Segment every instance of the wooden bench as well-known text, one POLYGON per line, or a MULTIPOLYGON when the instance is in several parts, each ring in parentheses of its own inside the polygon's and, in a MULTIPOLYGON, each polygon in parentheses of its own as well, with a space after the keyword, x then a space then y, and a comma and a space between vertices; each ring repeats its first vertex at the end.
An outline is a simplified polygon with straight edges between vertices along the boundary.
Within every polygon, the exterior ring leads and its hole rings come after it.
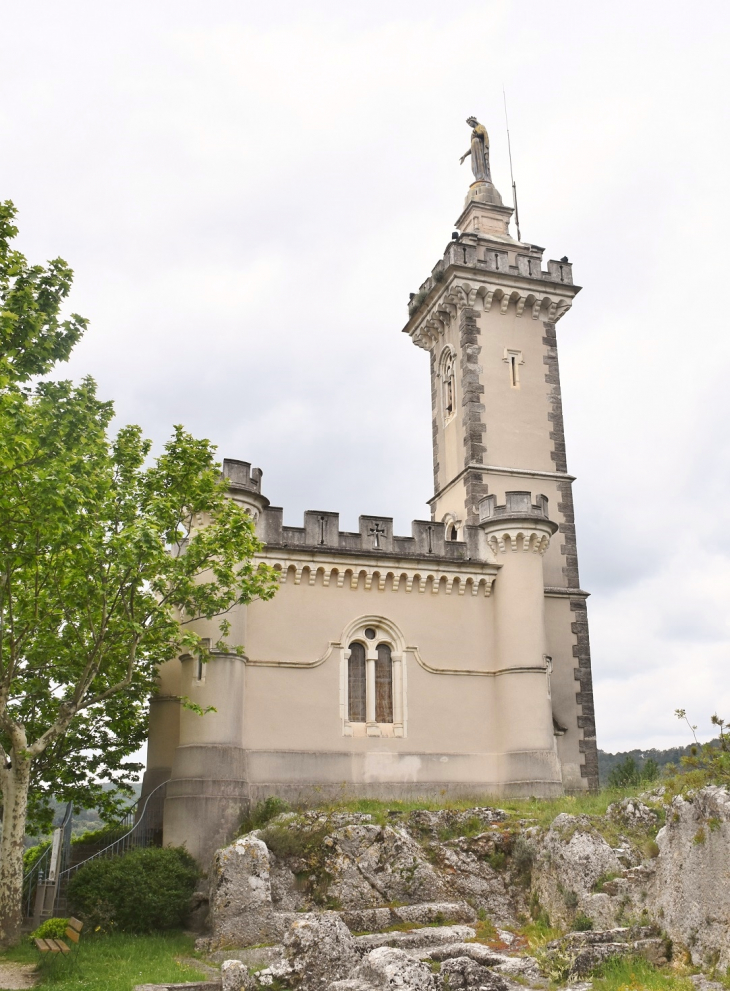
POLYGON ((64 935, 71 941, 71 947, 61 938, 36 938, 34 941, 37 949, 41 955, 41 961, 50 960, 54 966, 56 961, 62 958, 67 960, 71 965, 77 955, 81 929, 83 928, 83 923, 75 918, 70 918, 64 935))

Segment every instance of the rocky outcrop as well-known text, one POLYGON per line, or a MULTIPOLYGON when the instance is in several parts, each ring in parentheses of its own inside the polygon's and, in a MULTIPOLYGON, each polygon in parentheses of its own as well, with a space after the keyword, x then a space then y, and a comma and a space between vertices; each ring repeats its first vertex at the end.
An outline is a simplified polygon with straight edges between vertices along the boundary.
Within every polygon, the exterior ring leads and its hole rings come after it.
POLYGON ((659 936, 653 927, 622 927, 615 929, 593 932, 574 932, 548 944, 544 959, 557 965, 556 973, 563 969, 566 976, 586 976, 600 964, 613 957, 622 956, 642 957, 658 967, 667 964, 671 956, 671 947, 669 941, 659 936))
POLYGON ((354 974, 353 978, 373 988, 383 989, 400 988, 415 991, 437 991, 438 986, 435 975, 427 965, 412 957, 402 950, 390 947, 381 947, 369 952, 354 974))
POLYGON ((546 834, 535 842, 536 855, 532 876, 532 892, 546 910, 552 923, 568 928, 578 912, 582 912, 599 925, 612 925, 615 912, 612 904, 605 899, 594 900, 594 887, 601 877, 617 877, 624 868, 617 853, 595 828, 589 817, 560 814, 554 820, 546 834))
POLYGON ((284 941, 284 950, 289 969, 288 975, 290 986, 301 991, 325 991, 333 981, 347 977, 357 967, 358 959, 355 949, 355 942, 349 930, 336 912, 327 912, 319 914, 310 914, 292 923, 284 941))
POLYGON ((730 968, 730 793, 724 788, 706 787, 689 801, 676 797, 667 809, 665 825, 655 838, 659 849, 648 889, 647 907, 673 940, 689 949, 694 963, 724 969, 730 968))
MULTIPOLYGON (((580 978, 608 957, 623 954, 642 955, 659 966, 668 959, 670 940, 687 951, 696 965, 730 967, 730 797, 725 789, 706 788, 693 797, 653 808, 635 798, 610 805, 605 816, 559 814, 547 828, 509 818, 505 812, 489 808, 389 815, 385 824, 366 814, 287 814, 217 853, 211 875, 210 906, 211 935, 199 945, 211 950, 265 943, 283 944, 264 951, 267 965, 255 975, 258 988, 278 983, 305 991, 364 991, 368 988, 407 987, 403 959, 409 959, 407 973, 435 989, 482 987, 502 991, 518 982, 537 988, 556 976, 580 978), (515 930, 528 913, 564 930, 581 928, 530 957, 515 930), (502 929, 480 929, 485 921, 502 929)), ((232 982, 242 969, 229 967, 232 982)))
POLYGON ((212 868, 209 922, 213 935, 208 945, 212 949, 227 946, 246 946, 278 939, 283 927, 274 916, 271 886, 269 852, 264 842, 252 835, 248 835, 216 853, 212 868))

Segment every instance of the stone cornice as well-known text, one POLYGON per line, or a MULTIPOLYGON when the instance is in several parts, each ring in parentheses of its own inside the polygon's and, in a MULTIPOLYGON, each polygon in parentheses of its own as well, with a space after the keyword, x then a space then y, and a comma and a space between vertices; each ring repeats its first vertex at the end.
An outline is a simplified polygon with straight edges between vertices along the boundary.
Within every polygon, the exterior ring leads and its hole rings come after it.
POLYGON ((516 468, 481 464, 476 462, 468 464, 432 497, 426 503, 431 506, 464 477, 469 471, 477 471, 487 474, 538 478, 572 482, 577 478, 567 473, 516 468))
MULTIPOLYGON (((507 675, 537 674, 544 675, 546 671, 545 665, 537 666, 511 666, 491 670, 438 667, 425 661, 422 657, 418 646, 405 646, 403 653, 410 654, 421 668, 430 674, 462 677, 465 676, 494 678, 507 675)), ((253 667, 292 668, 303 670, 309 670, 319 667, 329 659, 335 652, 345 650, 347 641, 329 641, 323 654, 319 657, 304 661, 293 661, 277 659, 255 659, 246 655, 242 657, 215 652, 215 657, 234 657, 253 667)))
POLYGON ((373 552, 362 552, 357 554, 333 553, 330 548, 323 554, 313 547, 280 549, 267 545, 264 551, 255 556, 280 572, 282 585, 290 581, 294 585, 304 584, 314 586, 321 571, 323 587, 328 587, 332 582, 342 589, 346 584, 352 589, 358 589, 362 577, 364 590, 369 590, 375 583, 380 591, 397 591, 402 587, 408 592, 453 594, 463 595, 468 591, 475 596, 481 591, 487 597, 501 565, 479 561, 465 562, 432 558, 419 560, 391 557, 373 552))
POLYGON ((477 269, 466 266, 450 266, 438 282, 433 277, 426 282, 430 284, 425 298, 403 329, 418 346, 430 351, 463 307, 473 307, 477 313, 490 311, 496 306, 503 315, 513 304, 516 315, 521 318, 526 311, 535 321, 541 316, 548 322, 557 322, 570 307, 579 288, 571 284, 539 280, 523 276, 511 271, 502 272, 477 269))

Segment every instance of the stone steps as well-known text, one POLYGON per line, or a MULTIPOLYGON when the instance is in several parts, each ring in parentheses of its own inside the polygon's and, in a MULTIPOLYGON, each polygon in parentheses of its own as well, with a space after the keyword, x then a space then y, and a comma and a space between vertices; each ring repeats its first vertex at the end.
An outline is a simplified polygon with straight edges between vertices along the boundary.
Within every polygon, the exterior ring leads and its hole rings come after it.
POLYGON ((475 938, 476 932, 472 927, 465 925, 453 925, 451 926, 433 926, 405 931, 396 931, 368 934, 355 937, 356 952, 363 956, 374 949, 382 947, 391 947, 407 951, 426 948, 432 948, 451 943, 462 943, 467 940, 475 938))

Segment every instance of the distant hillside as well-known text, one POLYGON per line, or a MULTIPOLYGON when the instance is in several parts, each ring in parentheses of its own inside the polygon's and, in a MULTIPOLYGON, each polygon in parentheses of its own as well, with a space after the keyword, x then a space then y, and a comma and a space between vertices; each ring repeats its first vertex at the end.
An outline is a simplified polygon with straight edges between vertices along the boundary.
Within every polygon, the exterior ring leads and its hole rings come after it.
MULTIPOLYGON (((671 763, 679 766, 681 757, 690 755, 691 744, 684 747, 676 747, 665 750, 649 749, 642 750, 638 749, 613 754, 598 750, 599 773, 600 786, 606 786, 608 782, 608 776, 613 768, 625 760, 629 756, 633 757, 637 765, 641 768, 648 759, 652 758, 661 769, 667 764, 671 763)), ((719 741, 712 742, 719 745, 719 741)))

